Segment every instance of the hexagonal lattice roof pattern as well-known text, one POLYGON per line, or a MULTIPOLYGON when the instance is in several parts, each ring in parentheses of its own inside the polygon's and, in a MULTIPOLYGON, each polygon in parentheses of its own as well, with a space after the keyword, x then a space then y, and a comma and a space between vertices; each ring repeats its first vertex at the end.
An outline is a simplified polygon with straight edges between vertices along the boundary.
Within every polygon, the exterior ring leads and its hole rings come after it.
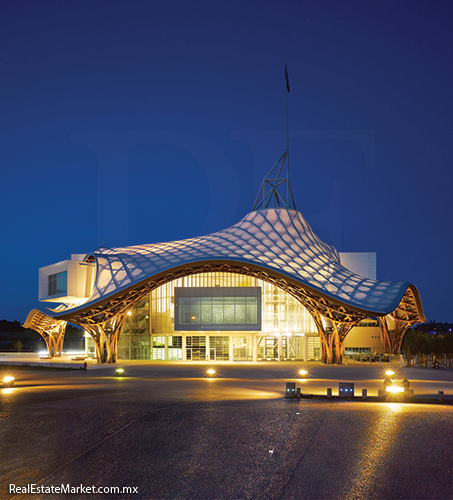
POLYGON ((205 236, 178 241, 117 248, 99 248, 94 254, 97 264, 97 271, 93 294, 87 303, 80 307, 86 308, 88 304, 94 304, 151 277, 179 266, 198 262, 221 261, 255 265, 295 280, 302 286, 324 295, 351 307, 381 315, 390 313, 397 308, 410 283, 376 281, 355 274, 342 266, 337 250, 319 239, 299 211, 280 208, 273 208, 249 213, 240 222, 225 230, 205 236))

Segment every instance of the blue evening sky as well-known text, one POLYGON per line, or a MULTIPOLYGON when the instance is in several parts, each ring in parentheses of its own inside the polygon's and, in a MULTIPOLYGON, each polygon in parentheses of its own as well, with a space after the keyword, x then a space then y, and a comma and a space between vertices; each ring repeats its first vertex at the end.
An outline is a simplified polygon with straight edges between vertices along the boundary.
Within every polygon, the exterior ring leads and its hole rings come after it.
POLYGON ((0 5, 0 80, 1 256, 0 319, 24 321, 29 311, 38 305, 38 268, 70 258, 71 253, 90 253, 100 246, 120 246, 182 239, 225 229, 251 211, 263 177, 283 153, 285 145, 285 93, 284 62, 287 57, 289 78, 290 177, 296 204, 318 235, 340 251, 377 252, 378 279, 411 282, 418 287, 428 320, 453 321, 452 260, 452 167, 453 163, 452 90, 453 4, 449 1, 337 1, 264 1, 108 0, 46 1, 4 0, 0 5))

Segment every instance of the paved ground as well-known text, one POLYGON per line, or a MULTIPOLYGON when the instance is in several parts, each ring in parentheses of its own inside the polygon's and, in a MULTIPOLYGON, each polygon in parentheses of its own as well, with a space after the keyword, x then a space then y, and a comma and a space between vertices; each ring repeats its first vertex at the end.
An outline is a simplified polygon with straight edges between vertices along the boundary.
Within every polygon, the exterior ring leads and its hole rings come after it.
MULTIPOLYGON (((88 370, 45 370, 14 368, 17 382, 14 388, 0 390, 0 436, 1 498, 26 498, 245 499, 395 499, 453 499, 453 405, 360 402, 317 400, 287 400, 283 398, 286 381, 295 381, 303 387, 302 392, 325 394, 328 386, 336 393, 339 381, 353 381, 357 392, 366 387, 372 396, 381 384, 384 366, 374 365, 323 366, 319 364, 287 363, 216 363, 217 378, 210 380, 205 377, 207 363, 144 363, 124 363, 125 379, 114 377, 114 366, 89 366, 88 370), (35 488, 70 487, 100 487, 137 488, 137 492, 105 493, 20 494, 18 488, 33 484, 35 488), (295 379, 298 369, 308 367, 310 378, 302 381, 295 379)), ((436 400, 438 390, 443 390, 447 397, 453 396, 453 370, 397 369, 397 377, 407 375, 417 395, 436 400)))

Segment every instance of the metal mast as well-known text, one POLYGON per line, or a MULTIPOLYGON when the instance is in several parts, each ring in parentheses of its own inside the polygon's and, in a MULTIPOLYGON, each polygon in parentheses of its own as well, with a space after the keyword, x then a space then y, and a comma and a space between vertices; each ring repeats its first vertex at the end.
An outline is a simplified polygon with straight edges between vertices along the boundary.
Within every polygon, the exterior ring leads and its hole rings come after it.
POLYGON ((288 109, 288 95, 290 91, 288 74, 287 69, 287 59, 285 59, 285 69, 286 91, 286 145, 287 157, 286 166, 287 188, 287 199, 289 199, 289 132, 288 109))
POLYGON ((285 208, 296 209, 294 200, 289 180, 289 136, 288 113, 288 94, 290 90, 289 83, 286 60, 285 61, 286 99, 286 151, 275 164, 264 179, 261 186, 252 211, 270 208, 285 208), (286 163, 286 176, 284 168, 286 163))

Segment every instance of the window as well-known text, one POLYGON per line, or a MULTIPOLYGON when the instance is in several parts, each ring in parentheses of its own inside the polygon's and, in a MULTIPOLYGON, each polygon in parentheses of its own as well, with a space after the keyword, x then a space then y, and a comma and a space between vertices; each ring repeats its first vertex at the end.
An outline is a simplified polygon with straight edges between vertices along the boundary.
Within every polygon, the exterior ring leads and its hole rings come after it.
POLYGON ((201 361, 206 361, 206 336, 187 336, 186 339, 186 359, 190 361, 190 360, 201 361))
POLYGON ((209 336, 209 345, 210 349, 209 358, 211 360, 220 360, 229 361, 229 336, 209 336))
POLYGON ((221 330, 225 331, 232 330, 236 331, 261 330, 261 287, 191 287, 183 288, 175 287, 175 331, 194 330, 221 330))
POLYGON ((152 359, 155 360, 165 360, 165 336, 153 336, 152 339, 152 359))
POLYGON ((48 276, 48 296, 60 294, 67 293, 67 271, 66 271, 48 276))
POLYGON ((233 359, 239 361, 253 361, 253 338, 249 337, 233 337, 233 359))
POLYGON ((168 360, 182 360, 182 336, 169 336, 167 337, 168 343, 168 360))

